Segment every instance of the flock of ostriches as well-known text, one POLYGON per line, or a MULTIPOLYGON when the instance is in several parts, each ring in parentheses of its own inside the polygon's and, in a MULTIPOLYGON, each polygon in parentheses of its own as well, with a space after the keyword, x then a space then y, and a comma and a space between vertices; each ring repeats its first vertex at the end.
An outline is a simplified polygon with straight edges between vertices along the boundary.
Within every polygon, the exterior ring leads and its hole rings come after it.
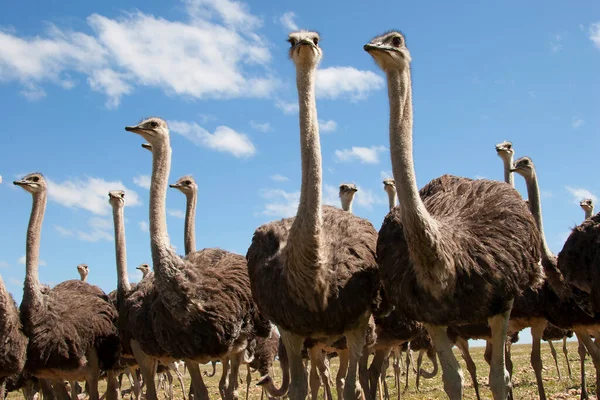
POLYGON ((197 185, 189 175, 169 185, 171 152, 168 124, 156 116, 124 129, 141 136, 152 156, 149 221, 152 267, 140 265, 144 277, 137 285, 128 281, 124 218, 125 192, 117 190, 108 193, 114 216, 117 289, 109 294, 86 282, 87 265, 77 266, 83 279, 65 281, 51 288, 38 282, 39 247, 48 189, 41 173, 32 173, 13 183, 31 194, 33 202, 26 239, 26 272, 23 296, 19 310, 0 280, 0 378, 10 390, 22 388, 26 398, 77 399, 82 390, 93 400, 99 400, 98 380, 106 379, 106 400, 122 398, 120 384, 124 374, 132 381, 131 397, 157 400, 156 374, 183 361, 191 377, 191 387, 182 396, 202 400, 210 398, 198 364, 220 361, 224 369, 218 388, 222 399, 237 399, 241 365, 248 364, 248 386, 252 367, 263 375, 259 383, 269 396, 304 400, 310 392, 314 400, 323 386, 325 399, 331 399, 334 383, 338 398, 374 400, 391 353, 397 358, 407 343, 433 361, 434 371, 420 371, 426 378, 434 375, 440 362, 444 389, 450 399, 463 398, 463 375, 451 348, 455 345, 461 350, 479 399, 475 365, 468 352, 468 338, 487 339, 486 358, 490 366, 489 387, 495 400, 512 398, 510 348, 519 331, 530 326, 533 340, 531 360, 541 399, 545 399, 540 352, 541 340, 561 339, 575 332, 582 362, 582 398, 588 397, 583 369, 586 353, 590 354, 598 373, 600 369, 600 351, 593 339, 600 335, 600 214, 594 215, 591 200, 582 200, 586 220, 573 229, 558 257, 550 252, 544 236, 539 190, 533 162, 527 156, 514 161, 512 144, 504 141, 495 147, 504 164, 505 182, 443 175, 418 191, 412 153, 413 110, 409 51, 402 33, 391 31, 375 38, 363 47, 387 76, 390 111, 389 133, 393 178, 383 181, 391 206, 378 233, 369 221, 351 214, 351 203, 357 188, 351 184, 340 185, 341 209, 322 204, 322 167, 315 90, 315 72, 322 55, 316 32, 300 31, 289 34, 289 56, 295 65, 298 94, 302 180, 297 216, 272 222, 257 228, 245 257, 216 248, 195 249, 194 226, 197 185), (187 198, 184 258, 174 252, 167 233, 165 200, 169 186, 180 190, 187 198), (523 176, 527 185, 528 202, 513 188, 513 173, 523 176), (277 355, 284 373, 278 388, 269 373, 277 355), (340 366, 336 377, 330 376, 329 357, 338 356, 340 366))

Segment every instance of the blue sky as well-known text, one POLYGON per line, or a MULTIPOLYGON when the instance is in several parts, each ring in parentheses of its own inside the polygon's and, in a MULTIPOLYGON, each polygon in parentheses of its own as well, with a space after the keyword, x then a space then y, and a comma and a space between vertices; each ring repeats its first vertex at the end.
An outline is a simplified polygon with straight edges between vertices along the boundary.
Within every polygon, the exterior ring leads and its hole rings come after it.
MULTIPOLYGON (((319 30, 324 54, 318 75, 317 90, 324 170, 325 200, 338 205, 337 186, 347 180, 359 185, 354 211, 379 228, 388 207, 381 180, 389 176, 388 103, 384 77, 361 47, 372 37, 388 29, 402 29, 412 54, 416 172, 419 186, 444 173, 502 180, 502 163, 493 146, 504 139, 513 141, 517 156, 528 155, 535 161, 542 191, 546 233, 551 249, 558 253, 570 228, 584 217, 577 203, 582 196, 600 195, 594 160, 600 143, 600 2, 581 0, 576 8, 564 1, 528 2, 462 2, 460 6, 442 2, 321 2, 233 2, 229 0, 191 0, 179 2, 37 2, 26 0, 4 7, 0 17, 0 106, 3 116, 0 128, 0 219, 0 275, 19 302, 24 274, 25 233, 31 204, 31 196, 10 184, 15 178, 36 170, 44 173, 52 186, 42 236, 40 280, 51 284, 77 277, 76 264, 90 264, 90 281, 109 291, 117 285, 108 190, 122 188, 127 191, 126 226, 129 267, 133 281, 139 279, 135 266, 150 261, 147 216, 150 154, 140 147, 140 138, 122 129, 148 115, 159 115, 170 122, 173 152, 171 181, 191 172, 200 185, 197 219, 197 247, 217 246, 244 254, 255 228, 264 222, 294 214, 300 185, 297 109, 294 68, 287 56, 286 34, 297 27, 319 30)), ((171 190, 167 199, 169 231, 173 245, 182 253, 184 196, 171 190)), ((521 177, 516 177, 518 188, 526 196, 521 177)))

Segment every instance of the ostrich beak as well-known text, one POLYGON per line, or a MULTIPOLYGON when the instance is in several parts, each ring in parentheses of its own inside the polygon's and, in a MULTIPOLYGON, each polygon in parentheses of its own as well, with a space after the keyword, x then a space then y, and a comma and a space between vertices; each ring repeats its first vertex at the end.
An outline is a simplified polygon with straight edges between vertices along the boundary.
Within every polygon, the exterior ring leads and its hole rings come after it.
POLYGON ((125 130, 131 132, 138 134, 146 133, 147 129, 142 128, 138 125, 139 126, 127 126, 126 125, 125 130))
POLYGON ((28 182, 23 180, 16 180, 18 181, 13 181, 13 184, 19 186, 27 186, 28 184, 28 182))
POLYGON ((181 187, 181 184, 177 183, 173 184, 170 184, 169 187, 172 188, 177 188, 181 187))

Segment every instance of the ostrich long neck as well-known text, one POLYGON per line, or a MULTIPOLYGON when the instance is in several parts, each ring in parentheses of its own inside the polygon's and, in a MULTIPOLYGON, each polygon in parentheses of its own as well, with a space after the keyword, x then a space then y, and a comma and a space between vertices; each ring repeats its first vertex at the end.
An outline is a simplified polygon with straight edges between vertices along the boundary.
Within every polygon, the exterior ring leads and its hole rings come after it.
POLYGON ((164 143, 153 145, 152 157, 153 157, 149 207, 150 213, 149 217, 151 241, 151 250, 156 279, 167 278, 170 274, 168 270, 173 268, 172 264, 167 262, 171 257, 170 240, 168 236, 166 220, 166 198, 171 161, 171 150, 168 140, 164 143))
POLYGON ((584 210, 585 214, 585 216, 584 220, 586 220, 592 217, 593 215, 594 208, 593 207, 589 207, 584 210))
POLYGON ((514 176, 511 170, 513 167, 513 154, 511 154, 507 157, 502 157, 503 162, 504 166, 504 178, 505 182, 509 184, 513 187, 515 186, 514 183, 514 176))
POLYGON ((33 194, 33 204, 27 232, 26 247, 26 271, 24 289, 23 303, 28 304, 31 309, 42 305, 42 298, 38 274, 39 258, 40 242, 42 226, 46 206, 47 196, 45 191, 41 191, 33 194))
POLYGON ((420 197, 417 185, 414 169, 412 139, 412 131, 413 119, 410 71, 406 68, 403 72, 393 71, 388 73, 388 92, 390 104, 390 148, 393 174, 402 211, 402 223, 407 232, 407 241, 412 241, 420 243, 420 248, 426 251, 434 251, 435 242, 438 235, 437 222, 431 218, 420 197))
POLYGON ((547 244, 543 226, 541 203, 539 187, 537 177, 535 171, 531 177, 531 178, 526 179, 527 190, 530 209, 533 215, 540 234, 542 250, 542 257, 546 260, 554 259, 554 257, 547 244))
POLYGON ((320 253, 321 242, 320 238, 322 223, 322 209, 321 205, 322 191, 322 172, 320 143, 315 96, 315 67, 297 66, 297 85, 299 100, 300 126, 300 138, 302 173, 300 200, 296 217, 290 231, 289 240, 295 252, 299 250, 302 257, 308 261, 317 261, 320 253))
POLYGON ((341 201, 342 209, 345 211, 352 213, 352 209, 353 197, 348 195, 343 195, 340 199, 341 201))
POLYGON ((185 254, 187 255, 191 253, 196 251, 195 234, 195 221, 197 198, 197 191, 193 190, 191 194, 186 194, 186 205, 185 228, 184 236, 185 254))
POLYGON ((121 304, 125 297, 125 293, 131 289, 130 283, 128 279, 127 268, 126 244, 124 223, 123 210, 124 209, 123 205, 113 206, 113 215, 115 239, 115 247, 118 283, 117 290, 118 304, 121 304))
POLYGON ((386 191, 388 195, 389 209, 390 210, 391 210, 395 207, 396 203, 396 190, 390 189, 386 190, 386 191))

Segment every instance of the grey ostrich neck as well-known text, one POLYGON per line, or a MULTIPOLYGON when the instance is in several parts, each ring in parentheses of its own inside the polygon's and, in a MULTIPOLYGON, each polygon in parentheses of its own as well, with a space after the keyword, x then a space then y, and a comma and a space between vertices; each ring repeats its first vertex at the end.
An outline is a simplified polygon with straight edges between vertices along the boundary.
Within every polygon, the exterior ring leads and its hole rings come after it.
POLYGON ((27 232, 26 247, 26 272, 25 279, 23 300, 22 304, 26 304, 30 309, 41 307, 43 302, 38 274, 40 242, 41 233, 47 199, 47 195, 45 190, 33 194, 33 204, 27 232))
POLYGON ((418 190, 414 168, 412 138, 413 115, 410 71, 407 67, 404 71, 393 71, 388 73, 388 92, 390 104, 390 149, 393 174, 402 212, 402 223, 408 233, 406 237, 409 244, 415 240, 419 242, 419 248, 434 251, 434 245, 438 237, 438 230, 436 221, 432 219, 421 200, 418 190))
POLYGON ((388 196, 389 210, 392 210, 396 205, 396 190, 392 189, 387 189, 389 190, 386 190, 388 196))
POLYGON ((344 211, 352 212, 352 209, 353 197, 348 195, 345 195, 340 198, 341 202, 342 208, 344 211))
POLYGON ((593 215, 594 209, 595 208, 592 207, 584 209, 585 215, 584 221, 592 217, 593 215))
POLYGON ((168 262, 172 257, 172 253, 170 245, 170 240, 168 236, 166 218, 166 199, 171 161, 171 150, 168 138, 164 142, 157 144, 153 144, 152 157, 152 175, 151 180, 149 208, 150 212, 149 219, 151 242, 151 251, 155 275, 158 282, 162 279, 168 279, 173 275, 170 270, 174 268, 173 264, 168 262))
POLYGON ((302 174, 300 198, 297 215, 291 228, 288 242, 294 250, 295 255, 299 251, 303 259, 311 263, 318 262, 320 258, 322 215, 321 199, 322 195, 322 172, 320 143, 315 96, 315 72, 316 66, 297 65, 297 85, 299 100, 300 132, 300 139, 302 174))
POLYGON ((123 210, 124 208, 122 204, 117 205, 113 205, 113 215, 115 239, 115 247, 118 283, 117 288, 118 304, 122 304, 126 292, 128 292, 131 288, 127 271, 127 262, 126 245, 124 221, 123 210))
POLYGON ((196 251, 195 230, 195 221, 197 198, 197 191, 195 188, 190 194, 186 193, 186 204, 185 227, 184 238, 185 254, 187 255, 191 253, 196 251))
POLYGON ((504 166, 504 178, 505 182, 509 184, 513 187, 515 186, 514 183, 514 174, 510 171, 513 167, 513 160, 514 156, 515 155, 511 154, 510 155, 506 157, 502 157, 502 159, 504 166))
POLYGON ((534 170, 531 176, 525 179, 527 188, 529 206, 532 213, 540 234, 542 254, 542 258, 546 261, 554 259, 554 257, 547 244, 543 226, 543 222, 539 187, 536 173, 534 170))

